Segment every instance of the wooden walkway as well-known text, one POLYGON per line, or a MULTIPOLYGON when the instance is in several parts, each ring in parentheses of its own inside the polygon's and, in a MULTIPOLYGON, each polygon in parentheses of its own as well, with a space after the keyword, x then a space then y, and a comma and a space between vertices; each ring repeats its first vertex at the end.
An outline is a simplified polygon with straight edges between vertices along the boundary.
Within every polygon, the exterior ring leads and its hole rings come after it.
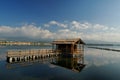
POLYGON ((48 49, 33 49, 29 50, 9 50, 7 53, 7 60, 9 63, 16 62, 24 61, 31 60, 35 60, 36 59, 49 57, 54 56, 58 56, 60 54, 57 50, 56 53, 54 50, 48 49))
POLYGON ((81 55, 82 53, 83 55, 83 51, 79 50, 78 50, 74 52, 76 53, 72 54, 68 52, 63 53, 62 54, 60 50, 45 49, 44 49, 33 49, 29 50, 9 50, 7 53, 7 57, 6 55, 7 59, 7 62, 11 63, 16 62, 27 61, 39 59, 49 58, 55 56, 63 55, 64 56, 77 57, 81 55))

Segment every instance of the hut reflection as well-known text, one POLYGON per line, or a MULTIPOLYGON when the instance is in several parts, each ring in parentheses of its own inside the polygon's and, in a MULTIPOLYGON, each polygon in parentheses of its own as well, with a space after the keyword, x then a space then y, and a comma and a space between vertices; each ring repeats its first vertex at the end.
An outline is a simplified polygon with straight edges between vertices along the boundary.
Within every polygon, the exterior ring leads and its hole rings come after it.
POLYGON ((24 60, 17 62, 7 63, 6 65, 7 69, 10 69, 20 67, 28 66, 33 65, 37 63, 41 63, 39 64, 44 63, 46 63, 55 65, 63 67, 69 69, 73 71, 79 72, 85 67, 84 60, 84 51, 79 52, 81 53, 77 53, 77 55, 73 57, 71 57, 65 56, 61 54, 62 55, 55 55, 44 57, 35 58, 35 59, 24 60))
POLYGON ((84 54, 80 54, 79 56, 73 57, 58 56, 56 57, 54 56, 49 58, 39 59, 27 61, 25 61, 14 63, 7 63, 6 66, 7 69, 11 69, 21 67, 29 66, 33 65, 37 63, 37 64, 40 63, 40 64, 47 63, 49 64, 50 63, 54 65, 55 65, 69 69, 74 71, 79 72, 85 67, 84 60, 84 54))
POLYGON ((79 72, 85 67, 84 60, 84 55, 83 54, 79 54, 81 55, 73 58, 74 57, 65 57, 61 56, 63 57, 59 57, 53 62, 50 63, 52 64, 66 68, 74 71, 79 72))

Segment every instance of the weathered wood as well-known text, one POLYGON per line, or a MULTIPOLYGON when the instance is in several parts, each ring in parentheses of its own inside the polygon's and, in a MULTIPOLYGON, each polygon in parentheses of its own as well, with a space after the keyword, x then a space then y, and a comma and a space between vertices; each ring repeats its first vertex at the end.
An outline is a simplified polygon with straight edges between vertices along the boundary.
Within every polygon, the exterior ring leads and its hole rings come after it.
MULTIPOLYGON (((60 50, 45 49, 44 49, 33 49, 29 50, 10 50, 7 52, 7 56, 5 57, 7 57, 7 61, 11 63, 14 62, 25 61, 29 60, 33 60, 41 58, 45 58, 53 56, 57 56, 61 54, 62 54, 60 50)), ((81 53, 83 52, 81 50, 77 50, 75 54, 74 55, 81 53)))
POLYGON ((53 56, 57 56, 61 53, 58 51, 54 51, 50 49, 33 49, 29 50, 9 50, 7 53, 7 61, 11 63, 12 62, 23 61, 32 60, 40 58, 44 58, 53 56))
POLYGON ((80 50, 84 50, 84 45, 85 43, 79 38, 75 39, 62 39, 54 40, 52 43, 53 47, 55 44, 56 48, 53 49, 56 50, 60 50, 61 52, 62 53, 67 55, 68 54, 72 55, 80 52, 80 50))
POLYGON ((22 56, 26 56, 29 55, 27 56, 34 55, 38 55, 49 54, 53 53, 53 50, 47 49, 37 49, 39 50, 35 49, 31 49, 33 50, 9 50, 7 53, 7 57, 15 57, 22 56))

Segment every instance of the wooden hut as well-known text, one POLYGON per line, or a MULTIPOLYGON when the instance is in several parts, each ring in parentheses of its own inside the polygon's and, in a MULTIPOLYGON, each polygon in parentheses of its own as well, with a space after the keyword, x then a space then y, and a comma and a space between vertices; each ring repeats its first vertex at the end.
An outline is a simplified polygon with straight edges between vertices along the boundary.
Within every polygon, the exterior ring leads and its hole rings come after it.
POLYGON ((82 51, 84 50, 84 45, 85 43, 79 38, 75 39, 62 39, 54 40, 52 43, 52 49, 55 51, 66 55, 67 54, 72 54, 70 55, 78 54, 82 51))

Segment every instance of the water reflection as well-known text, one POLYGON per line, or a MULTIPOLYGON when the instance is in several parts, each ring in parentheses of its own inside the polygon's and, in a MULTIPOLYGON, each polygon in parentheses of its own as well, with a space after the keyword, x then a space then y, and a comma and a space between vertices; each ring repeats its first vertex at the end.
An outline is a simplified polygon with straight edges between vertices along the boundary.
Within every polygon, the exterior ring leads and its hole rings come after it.
POLYGON ((52 64, 66 68, 76 72, 80 72, 85 66, 84 61, 84 57, 85 56, 81 55, 78 57, 71 58, 69 57, 59 57, 56 59, 57 60, 51 63, 52 64))
POLYGON ((119 52, 108 51, 95 49, 87 48, 85 48, 83 57, 81 56, 72 58, 60 57, 53 57, 44 59, 40 59, 23 62, 15 63, 9 63, 3 62, 6 60, 6 56, 1 54, 1 59, 3 55, 5 57, 0 63, 0 80, 10 80, 8 79, 17 80, 100 80, 98 79, 105 80, 120 80, 119 73, 120 75, 120 69, 119 71, 120 65, 120 56, 119 52), (82 60, 83 61, 83 65, 86 64, 86 66, 83 66, 83 68, 80 67, 80 69, 76 68, 78 63, 82 64, 82 60), (77 74, 76 72, 75 72, 73 71, 77 71, 77 74), (80 72, 79 74, 78 71, 80 72), (6 68, 7 66, 7 70, 6 68))
POLYGON ((41 64, 45 64, 50 63, 56 60, 57 57, 55 56, 53 57, 47 58, 37 59, 25 61, 19 62, 10 63, 8 62, 6 63, 6 67, 7 69, 11 69, 21 67, 29 66, 40 63, 41 64))
POLYGON ((26 61, 11 63, 7 63, 6 66, 7 69, 10 69, 22 67, 29 66, 33 65, 37 63, 44 64, 45 63, 49 65, 50 64, 55 65, 69 69, 76 72, 80 72, 85 66, 84 61, 84 56, 85 55, 81 54, 78 56, 73 58, 71 57, 57 56, 50 57, 39 59, 26 61))
POLYGON ((120 59, 120 55, 119 52, 108 51, 100 50, 96 49, 98 50, 94 49, 90 49, 86 48, 84 58, 85 56, 85 63, 87 64, 86 68, 92 67, 93 66, 100 67, 111 64, 115 64, 119 63, 120 59))

